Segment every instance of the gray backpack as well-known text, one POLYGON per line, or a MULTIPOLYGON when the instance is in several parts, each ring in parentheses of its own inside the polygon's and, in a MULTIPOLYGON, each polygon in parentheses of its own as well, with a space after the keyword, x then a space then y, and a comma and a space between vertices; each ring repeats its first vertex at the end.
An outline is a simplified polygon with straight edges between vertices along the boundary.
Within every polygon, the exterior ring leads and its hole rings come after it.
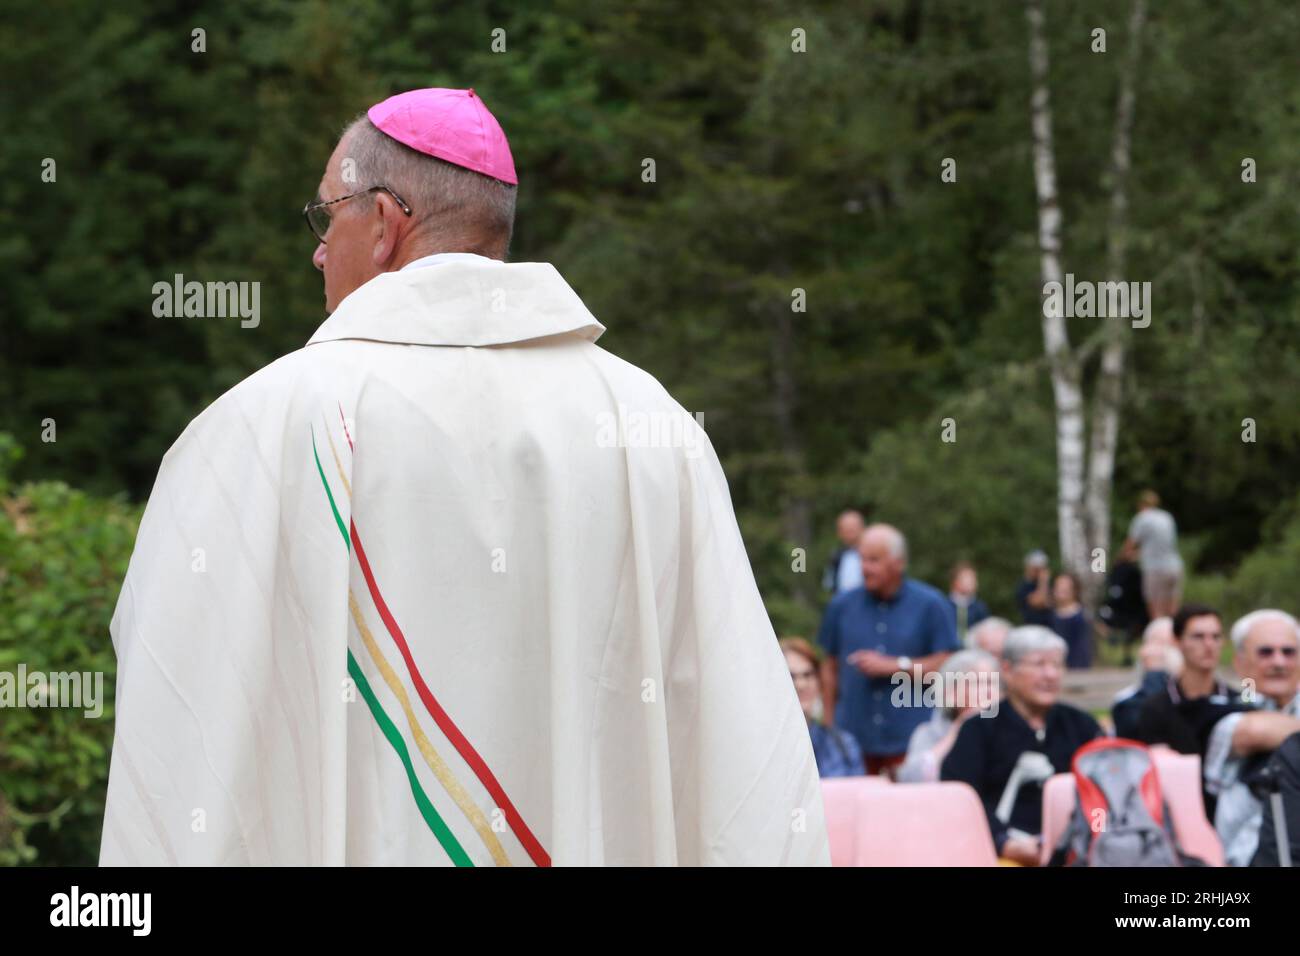
POLYGON ((1099 738, 1081 747, 1071 760, 1077 795, 1076 810, 1052 859, 1065 865, 1097 867, 1157 867, 1204 865, 1201 861, 1180 851, 1152 758, 1145 744, 1120 738, 1099 738))

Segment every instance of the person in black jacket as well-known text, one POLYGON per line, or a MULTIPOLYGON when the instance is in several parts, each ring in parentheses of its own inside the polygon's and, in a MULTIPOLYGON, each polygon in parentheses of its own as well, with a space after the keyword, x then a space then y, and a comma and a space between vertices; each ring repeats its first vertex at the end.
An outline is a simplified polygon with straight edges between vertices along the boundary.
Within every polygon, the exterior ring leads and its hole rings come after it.
POLYGON ((1138 726, 1142 708, 1148 698, 1164 690, 1170 676, 1176 676, 1181 672, 1182 658, 1174 643, 1171 618, 1159 618, 1147 625, 1138 654, 1140 677, 1139 682, 1127 686, 1118 692, 1112 704, 1111 713, 1115 737, 1138 740, 1138 726))
POLYGON ((1106 579, 1104 604, 1098 609, 1098 618, 1107 630, 1108 641, 1121 644, 1125 663, 1131 663, 1133 656, 1133 647, 1151 621, 1141 590, 1141 571, 1130 550, 1122 550, 1106 579))
POLYGON ((1179 609, 1172 621, 1174 641, 1183 662, 1179 674, 1168 676, 1158 691, 1145 698, 1138 718, 1135 739, 1147 744, 1163 744, 1183 754, 1198 754, 1204 751, 1209 732, 1214 723, 1231 710, 1235 693, 1217 673, 1225 636, 1221 618, 1217 611, 1205 605, 1188 604, 1179 609))
MULTIPOLYGON (((1162 686, 1144 701, 1138 719, 1136 739, 1147 744, 1163 744, 1183 754, 1202 754, 1206 749, 1210 733, 1220 718, 1247 706, 1217 673, 1225 636, 1221 618, 1216 609, 1200 604, 1185 604, 1176 612, 1172 623, 1174 639, 1184 663, 1178 676, 1169 675, 1162 686)), ((1216 805, 1215 796, 1203 789, 1207 818, 1213 821, 1216 805)))
POLYGON ((1042 778, 1026 779, 1016 787, 1016 768, 1025 753, 1042 754, 1056 773, 1069 772, 1072 757, 1079 747, 1103 734, 1098 722, 1085 712, 1059 701, 1067 648, 1063 639, 1044 627, 1033 625, 1013 629, 1004 646, 1001 675, 1007 697, 998 705, 965 722, 940 770, 941 780, 966 782, 973 787, 983 803, 998 855, 1025 865, 1039 864, 1042 822, 1042 778), (1011 802, 1008 818, 999 819, 998 808, 1006 796, 1011 802))

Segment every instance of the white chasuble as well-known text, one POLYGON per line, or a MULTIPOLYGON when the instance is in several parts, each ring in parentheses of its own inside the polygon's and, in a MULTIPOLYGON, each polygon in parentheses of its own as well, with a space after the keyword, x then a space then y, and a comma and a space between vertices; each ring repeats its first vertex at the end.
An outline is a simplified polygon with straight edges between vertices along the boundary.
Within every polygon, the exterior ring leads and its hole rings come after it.
POLYGON ((595 345, 602 328, 552 265, 457 258, 432 266, 382 274, 351 294, 303 348, 269 365, 224 395, 194 420, 162 460, 111 626, 118 659, 116 726, 101 855, 102 865, 589 865, 827 864, 829 860, 819 783, 806 724, 754 580, 717 457, 700 427, 652 377, 595 345))

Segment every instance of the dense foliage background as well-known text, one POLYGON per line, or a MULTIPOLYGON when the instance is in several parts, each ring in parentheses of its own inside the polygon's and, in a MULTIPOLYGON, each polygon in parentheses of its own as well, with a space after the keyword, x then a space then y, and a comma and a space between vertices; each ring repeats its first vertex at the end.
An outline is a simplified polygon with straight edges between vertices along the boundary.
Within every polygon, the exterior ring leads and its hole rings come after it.
MULTIPOLYGON (((301 220, 340 127, 367 105, 407 87, 474 86, 508 131, 522 182, 513 259, 553 261, 609 330, 600 344, 656 375, 704 424, 723 459, 754 566, 778 632, 814 630, 833 515, 851 504, 909 534, 915 574, 937 582, 958 557, 979 563, 986 600, 1005 614, 1025 549, 1056 546, 1054 429, 1041 334, 1025 12, 1018 0, 834 0, 793 10, 774 2, 326 3, 313 0, 105 3, 0 3, 0 96, 6 132, 0 188, 0 431, 14 436, 0 447, 0 665, 114 672, 107 627, 142 503, 165 449, 204 405, 267 361, 303 344, 323 318, 321 280, 308 261, 314 245, 301 220), (155 319, 151 286, 178 273, 194 279, 260 281, 262 324, 246 330, 234 319, 155 319), (956 419, 957 442, 939 441, 944 417, 956 419), (943 158, 957 160, 957 182, 940 181, 943 158), (807 572, 792 572, 793 548, 807 549, 807 572), (807 52, 791 51, 793 29, 806 30, 807 52), (57 181, 41 181, 43 159, 57 161, 57 181), (806 291, 806 312, 791 312, 793 289, 806 291), (656 182, 642 182, 643 159, 656 160, 656 182), (206 52, 192 52, 193 29, 206 31, 206 52), (505 30, 506 52, 490 49, 496 28, 505 30), (41 440, 46 419, 56 422, 57 441, 41 440)), ((1300 94, 1294 49, 1300 10, 1291 0, 1163 0, 1151 10, 1138 76, 1131 183, 1129 279, 1153 282, 1153 323, 1133 336, 1121 431, 1114 519, 1122 534, 1137 489, 1156 486, 1179 521, 1194 572, 1189 591, 1236 612, 1264 603, 1295 609, 1293 577, 1300 555, 1300 413, 1293 386, 1300 332, 1297 158, 1300 154, 1300 94), (1242 158, 1257 161, 1258 182, 1241 182, 1242 158), (1257 442, 1240 440, 1245 417, 1257 422, 1257 442)), ((1102 279, 1107 159, 1129 0, 1046 3, 1066 270, 1102 279), (1093 28, 1108 30, 1108 53, 1091 51, 1093 28)), ((0 716, 0 861, 93 862, 112 723, 57 710, 0 716)), ((1082 341, 1097 320, 1076 319, 1070 335, 1082 341)))

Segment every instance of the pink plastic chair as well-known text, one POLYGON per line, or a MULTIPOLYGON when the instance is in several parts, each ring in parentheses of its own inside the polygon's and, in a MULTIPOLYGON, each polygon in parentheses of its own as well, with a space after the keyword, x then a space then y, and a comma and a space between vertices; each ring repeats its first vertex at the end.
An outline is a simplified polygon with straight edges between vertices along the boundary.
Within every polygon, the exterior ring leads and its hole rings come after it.
POLYGON ((1076 805, 1076 792, 1073 774, 1055 774, 1044 783, 1042 819, 1043 826, 1040 859, 1041 865, 1047 865, 1069 822, 1076 805))
POLYGON ((833 866, 857 866, 857 854, 856 833, 859 814, 859 790, 863 787, 873 787, 893 784, 889 777, 881 775, 829 778, 821 780, 825 815, 833 866))
POLYGON ((1164 796, 1169 807, 1176 835, 1184 852, 1201 859, 1211 866, 1221 867, 1226 865, 1221 841, 1204 811, 1201 760, 1199 755, 1184 755, 1164 746, 1154 746, 1151 750, 1164 796))
POLYGON ((821 780, 824 811, 830 846, 832 867, 850 867, 857 866, 856 832, 858 815, 858 792, 868 778, 858 777, 830 778, 821 780))
MULTIPOLYGON (((1225 865, 1223 849, 1217 834, 1205 815, 1201 789, 1201 763, 1199 755, 1182 755, 1163 745, 1157 745, 1150 748, 1163 795, 1169 809, 1176 838, 1184 852, 1201 859, 1211 866, 1220 867, 1225 865)), ((1076 805, 1075 785, 1072 774, 1058 774, 1049 779, 1044 787, 1043 804, 1043 843, 1041 861, 1047 863, 1068 824, 1076 805)))
POLYGON ((966 784, 954 783, 881 785, 866 777, 823 780, 822 785, 833 866, 996 866, 997 860, 983 807, 974 791, 966 784))

